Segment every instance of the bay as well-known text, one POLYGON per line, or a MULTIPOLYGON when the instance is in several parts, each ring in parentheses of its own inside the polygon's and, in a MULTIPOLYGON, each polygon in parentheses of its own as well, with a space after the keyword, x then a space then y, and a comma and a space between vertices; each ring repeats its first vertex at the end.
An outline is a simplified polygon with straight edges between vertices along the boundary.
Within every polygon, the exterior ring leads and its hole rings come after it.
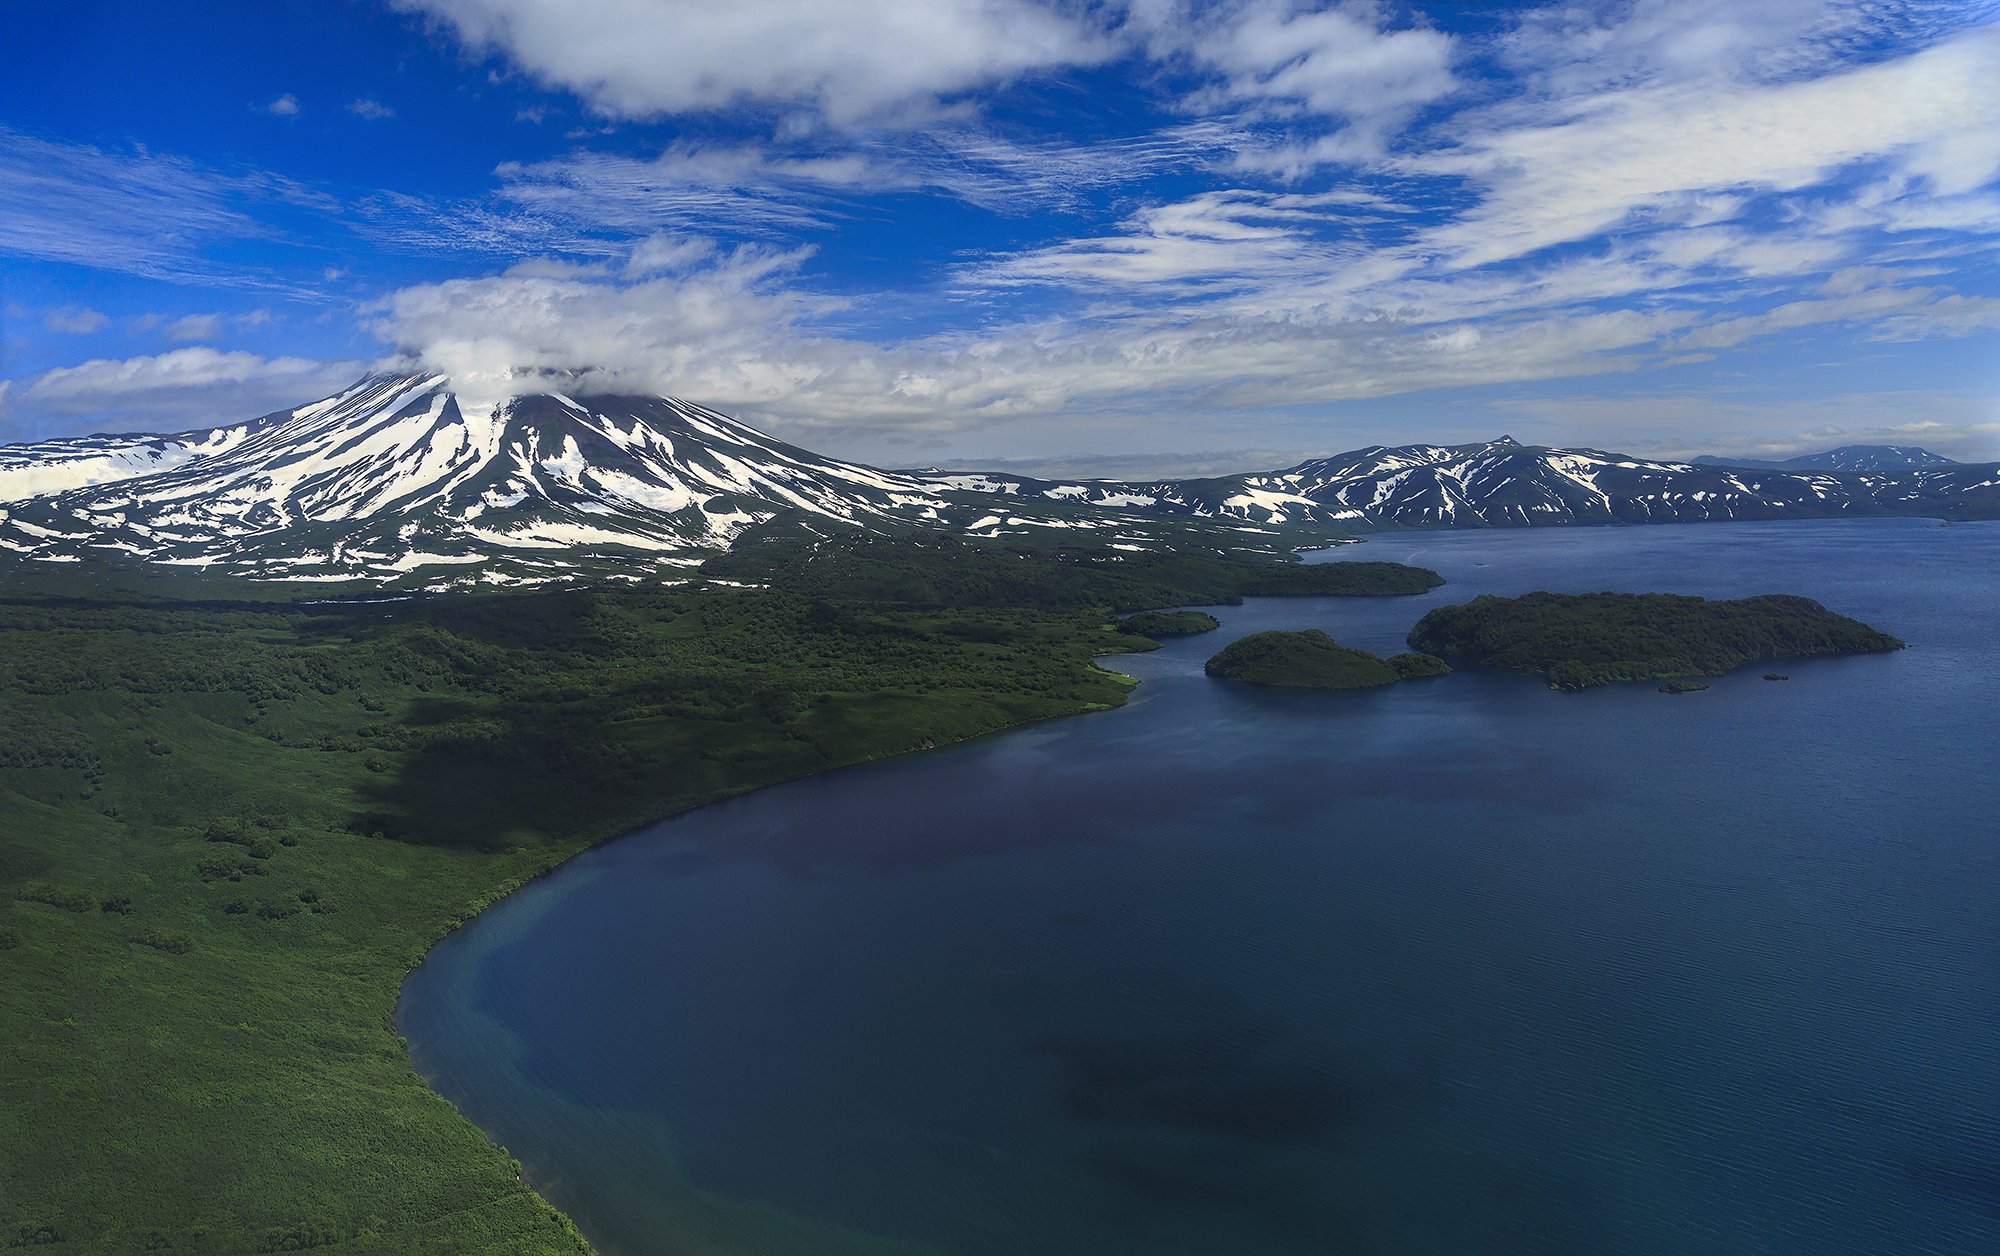
POLYGON ((1142 681, 1128 707, 779 787, 683 816, 589 853, 494 908, 439 946, 407 984, 399 1022, 425 1078, 523 1161, 524 1172, 607 1253, 1215 1254, 1537 1252, 1984 1253, 2000 1249, 2000 739, 2000 526, 1889 520, 1390 535, 1313 557, 1416 561, 1450 581, 1421 599, 1263 600, 1217 611, 1223 630, 1108 663, 1142 681), (1535 589, 1806 594, 1911 642, 1900 654, 1745 669, 1683 697, 1635 684, 1561 695, 1531 677, 1470 673, 1360 693, 1265 692, 1204 677, 1202 660, 1243 632, 1309 626, 1386 655, 1430 606, 1535 589))

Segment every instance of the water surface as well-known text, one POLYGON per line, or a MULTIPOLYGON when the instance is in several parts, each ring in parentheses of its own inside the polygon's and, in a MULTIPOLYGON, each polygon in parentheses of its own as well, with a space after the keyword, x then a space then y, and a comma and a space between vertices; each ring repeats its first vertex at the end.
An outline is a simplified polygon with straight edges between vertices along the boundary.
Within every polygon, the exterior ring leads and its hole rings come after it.
POLYGON ((960 1256, 1272 1256, 1313 1253, 1988 1253, 2000 1249, 2000 666, 2000 526, 1900 520, 1400 535, 1321 556, 1418 561, 1451 581, 1425 598, 1257 601, 1217 612, 1224 629, 1114 664, 1144 680, 1129 707, 780 787, 684 816, 581 857, 443 943, 409 982, 401 1020, 423 1074, 525 1163, 528 1175, 608 1253, 948 1253, 960 1256), (1791 663, 1781 685, 1754 667, 1677 698, 1642 684, 1557 695, 1529 677, 1464 673, 1357 694, 1263 692, 1204 678, 1200 663, 1232 637, 1264 628, 1321 626, 1346 643, 1389 654, 1430 606, 1531 589, 1806 594, 1914 643, 1898 655, 1791 663))

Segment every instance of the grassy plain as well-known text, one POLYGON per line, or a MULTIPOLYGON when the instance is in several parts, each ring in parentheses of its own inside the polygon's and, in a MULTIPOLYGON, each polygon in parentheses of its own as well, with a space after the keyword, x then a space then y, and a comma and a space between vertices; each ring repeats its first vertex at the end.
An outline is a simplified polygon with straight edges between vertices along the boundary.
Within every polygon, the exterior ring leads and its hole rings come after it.
POLYGON ((329 592, 127 568, 9 565, 0 570, 0 1020, 9 1060, 0 1078, 0 1245, 84 1252, 346 1251, 540 1253, 588 1250, 582 1235, 520 1182, 518 1165, 427 1088, 410 1067, 391 1023, 401 979, 440 935, 587 845, 702 803, 796 776, 1123 701, 1127 685, 1091 658, 1150 644, 1113 628, 1112 610, 1235 599, 1247 592, 1416 592, 1436 577, 1367 563, 1335 577, 1215 554, 1173 556, 968 547, 921 535, 893 542, 780 540, 728 558, 693 584, 328 602, 329 592))

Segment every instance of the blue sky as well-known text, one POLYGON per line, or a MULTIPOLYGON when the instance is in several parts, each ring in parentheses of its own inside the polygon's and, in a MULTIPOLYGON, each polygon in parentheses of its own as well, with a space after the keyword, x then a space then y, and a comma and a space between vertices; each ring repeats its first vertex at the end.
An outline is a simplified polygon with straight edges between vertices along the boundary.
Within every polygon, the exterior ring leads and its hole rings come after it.
POLYGON ((1368 443, 1514 436, 1659 454, 1792 452, 1855 440, 1918 442, 1963 458, 2000 459, 2000 9, 1990 0, 1648 0, 1540 5, 1215 0, 733 0, 270 0, 195 6, 77 3, 10 15, 11 63, 0 92, 0 439, 209 426, 313 399, 385 363, 444 369, 483 395, 512 367, 587 368, 602 387, 672 392, 831 452, 896 464, 1014 461, 1110 475, 1240 469, 1368 443))

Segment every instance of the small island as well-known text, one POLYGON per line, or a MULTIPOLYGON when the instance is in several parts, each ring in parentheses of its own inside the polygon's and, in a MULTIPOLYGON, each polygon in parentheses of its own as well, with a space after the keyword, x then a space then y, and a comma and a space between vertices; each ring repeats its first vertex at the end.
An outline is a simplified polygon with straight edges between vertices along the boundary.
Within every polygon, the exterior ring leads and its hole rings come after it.
POLYGON ((1232 643, 1207 661, 1204 669, 1210 676, 1265 686, 1323 689, 1354 689, 1380 687, 1404 680, 1448 674, 1450 668, 1440 659, 1426 654, 1406 653, 1385 659, 1369 652, 1343 646, 1321 629, 1297 631, 1268 631, 1251 634, 1232 643))
POLYGON ((1219 621, 1207 613, 1196 611, 1143 611, 1122 619, 1117 626, 1118 632, 1156 639, 1200 634, 1220 628, 1219 621))
POLYGON ((1513 598, 1484 595, 1467 604, 1430 611, 1411 632, 1409 644, 1457 662, 1543 674, 1555 689, 1579 689, 1618 682, 1721 675, 1750 661, 1885 652, 1903 648, 1904 642, 1801 596, 1775 595, 1716 601, 1691 596, 1610 593, 1567 595, 1539 592, 1513 598))
POLYGON ((1385 660, 1398 674, 1400 679, 1405 680, 1435 678, 1450 674, 1451 668, 1442 658, 1429 653, 1410 651, 1391 656, 1385 660))

